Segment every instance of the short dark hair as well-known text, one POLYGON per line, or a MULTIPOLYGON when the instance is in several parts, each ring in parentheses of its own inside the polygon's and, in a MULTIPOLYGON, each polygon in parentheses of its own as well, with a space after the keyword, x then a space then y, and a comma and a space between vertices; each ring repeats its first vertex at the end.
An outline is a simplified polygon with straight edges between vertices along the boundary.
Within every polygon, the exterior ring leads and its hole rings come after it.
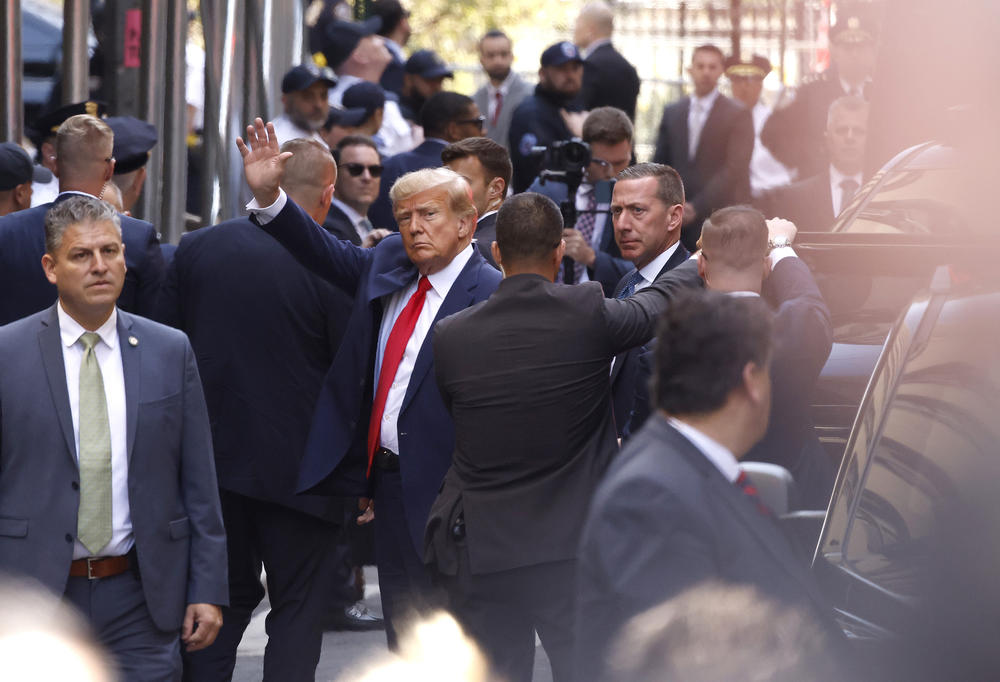
POLYGON ((507 39, 508 43, 513 43, 506 33, 498 29, 490 29, 479 39, 478 48, 481 52, 484 39, 499 38, 507 39))
POLYGON ((446 165, 452 161, 469 157, 476 157, 488 175, 489 179, 498 177, 504 180, 506 190, 510 185, 512 174, 512 164, 509 153, 503 146, 486 137, 470 137, 447 145, 441 152, 442 163, 446 165))
POLYGON ((615 107, 606 106, 593 109, 585 119, 582 128, 582 139, 589 144, 597 142, 612 145, 627 141, 632 142, 634 135, 634 128, 632 123, 625 112, 615 107))
POLYGON ((709 291, 687 291, 677 296, 659 322, 655 355, 656 367, 650 389, 658 407, 673 415, 710 413, 722 407, 731 391, 742 383, 743 368, 750 362, 762 367, 766 366, 771 352, 772 313, 760 297, 736 297, 709 291))
POLYGON ((387 36, 393 32, 404 18, 409 17, 409 12, 403 8, 402 4, 397 0, 377 0, 371 4, 370 9, 372 15, 381 17, 382 23, 378 35, 383 36, 387 36))
POLYGON ((709 52, 715 54, 719 59, 722 64, 725 64, 725 56, 720 48, 713 44, 703 44, 696 47, 692 53, 692 57, 699 52, 709 52))
POLYGON ((761 262, 768 249, 768 230, 765 218, 760 211, 750 206, 742 205, 719 209, 713 212, 703 224, 698 246, 703 251, 702 256, 714 262, 717 260, 728 267, 740 270, 761 262))
POLYGON ((559 246, 562 240, 563 222, 559 207, 550 199, 543 195, 531 192, 525 192, 513 196, 504 202, 498 212, 496 223, 496 239, 503 261, 509 263, 535 262, 543 259, 559 246))
POLYGON ((419 111, 419 124, 423 127, 425 137, 439 137, 444 134, 448 124, 463 118, 475 103, 470 97, 451 91, 442 91, 430 96, 419 111))
MULTIPOLYGON (((335 160, 338 164, 340 161, 341 153, 344 148, 351 146, 366 146, 372 148, 378 153, 378 149, 373 139, 369 136, 356 134, 346 136, 340 140, 332 152, 335 160)), ((380 153, 378 158, 382 159, 380 153)))
POLYGON ((685 198, 683 183, 679 173, 669 165, 648 162, 634 165, 624 169, 616 175, 617 182, 640 179, 648 177, 657 177, 657 198, 667 206, 678 204, 684 204, 685 198))

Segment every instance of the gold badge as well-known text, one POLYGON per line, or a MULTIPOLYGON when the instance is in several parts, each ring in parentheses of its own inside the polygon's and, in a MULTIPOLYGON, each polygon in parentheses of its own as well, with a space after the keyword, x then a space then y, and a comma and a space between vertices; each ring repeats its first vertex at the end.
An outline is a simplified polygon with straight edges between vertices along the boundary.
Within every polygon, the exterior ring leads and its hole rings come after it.
POLYGON ((86 114, 92 116, 96 116, 98 111, 98 106, 96 102, 91 101, 87 101, 84 106, 86 114))

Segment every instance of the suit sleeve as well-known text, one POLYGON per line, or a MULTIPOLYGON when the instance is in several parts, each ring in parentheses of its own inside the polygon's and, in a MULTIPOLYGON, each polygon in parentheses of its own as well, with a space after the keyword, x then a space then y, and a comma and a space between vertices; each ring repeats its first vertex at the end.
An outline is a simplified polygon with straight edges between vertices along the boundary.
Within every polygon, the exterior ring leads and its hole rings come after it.
POLYGON ((277 216, 260 227, 274 237, 305 267, 350 295, 355 293, 360 278, 367 264, 373 256, 374 249, 364 249, 330 235, 289 198, 277 216))
POLYGON ((185 353, 182 437, 181 442, 181 490, 182 500, 190 521, 191 535, 187 598, 187 603, 207 603, 227 606, 229 595, 228 589, 226 537, 222 518, 208 414, 194 354, 189 342, 184 338, 185 353))
POLYGON ((781 369, 780 376, 786 377, 789 395, 801 400, 810 394, 832 348, 832 324, 830 314, 820 291, 807 265, 797 257, 782 258, 765 283, 765 293, 777 306, 774 335, 775 345, 774 361, 781 369))
POLYGON ((152 319, 156 313, 157 300, 161 291, 165 268, 164 261, 155 229, 152 225, 147 225, 143 240, 143 254, 142 261, 143 265, 138 275, 139 279, 135 302, 135 310, 129 311, 152 319))
POLYGON ((670 142, 668 107, 665 106, 661 119, 658 130, 655 149, 652 162, 669 165, 673 164, 670 142))
POLYGON ((720 172, 713 174, 701 191, 688 199, 693 205, 699 218, 707 218, 710 211, 717 208, 749 201, 749 165, 752 154, 755 137, 752 116, 749 110, 741 109, 736 111, 727 142, 724 165, 720 172))
POLYGON ((601 283, 606 296, 612 296, 615 289, 621 278, 633 269, 632 263, 621 258, 617 258, 602 250, 595 250, 595 261, 592 267, 588 269, 588 275, 592 281, 601 283))
POLYGON ((178 251, 166 272, 153 319, 167 325, 178 329, 182 328, 182 319, 180 301, 178 269, 178 261, 185 256, 186 250, 183 246, 184 242, 182 237, 182 245, 178 247, 178 251))
POLYGON ((616 354, 647 342, 653 337, 658 317, 665 311, 670 301, 679 291, 699 286, 701 281, 695 261, 689 259, 687 262, 663 274, 649 286, 622 300, 608 299, 603 300, 604 317, 614 353, 616 354))

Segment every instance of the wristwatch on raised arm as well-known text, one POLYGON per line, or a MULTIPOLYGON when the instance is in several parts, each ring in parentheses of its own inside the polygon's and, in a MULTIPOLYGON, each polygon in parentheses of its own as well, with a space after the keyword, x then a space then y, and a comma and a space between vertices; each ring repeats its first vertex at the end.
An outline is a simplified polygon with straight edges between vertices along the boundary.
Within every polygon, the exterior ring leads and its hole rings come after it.
POLYGON ((768 240, 768 244, 769 250, 773 250, 777 248, 786 247, 791 246, 791 240, 786 236, 777 236, 768 240))

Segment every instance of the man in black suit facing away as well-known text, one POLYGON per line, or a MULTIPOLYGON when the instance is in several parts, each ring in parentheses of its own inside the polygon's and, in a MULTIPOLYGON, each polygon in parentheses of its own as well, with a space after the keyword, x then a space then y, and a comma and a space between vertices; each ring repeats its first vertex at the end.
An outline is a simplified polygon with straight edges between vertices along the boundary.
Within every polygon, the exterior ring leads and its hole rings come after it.
POLYGON ((540 194, 526 193, 510 198, 499 211, 494 255, 507 276, 489 300, 437 323, 434 340, 434 359, 438 384, 455 426, 454 460, 428 518, 424 558, 435 566, 449 595, 451 609, 490 657, 498 672, 511 682, 531 679, 536 628, 549 655, 556 680, 571 680, 573 589, 576 550, 582 519, 594 487, 618 449, 608 393, 608 364, 615 353, 649 339, 658 316, 684 278, 696 279, 693 266, 666 276, 629 300, 606 299, 596 283, 569 287, 553 283, 563 258, 562 219, 556 204, 540 194))
POLYGON ((338 167, 335 189, 328 213, 321 226, 335 236, 359 246, 372 246, 363 243, 375 229, 367 216, 368 209, 378 196, 383 167, 374 141, 369 137, 361 135, 349 135, 338 142, 334 155, 338 167))
POLYGON ((496 221, 497 213, 507 193, 512 174, 512 166, 509 154, 503 146, 486 137, 472 137, 450 144, 440 153, 443 165, 458 173, 469 183, 478 217, 475 233, 475 240, 482 255, 493 266, 499 268, 492 254, 492 244, 496 236, 496 221))
POLYGON ((694 83, 694 94, 666 106, 659 127, 653 161, 669 165, 676 169, 683 179, 687 200, 684 206, 684 228, 682 239, 689 250, 694 251, 702 223, 715 209, 748 202, 750 198, 749 167, 755 137, 751 113, 741 104, 719 93, 717 86, 724 69, 724 55, 715 45, 704 45, 695 49, 688 72, 694 83))
MULTIPOLYGON (((264 680, 313 680, 320 653, 322 629, 337 564, 337 531, 343 515, 343 503, 330 497, 294 495, 309 426, 322 381, 338 347, 352 302, 346 294, 308 271, 272 237, 244 217, 186 234, 180 243, 160 299, 161 319, 189 334, 202 376, 210 418, 227 541, 231 605, 223 610, 223 627, 213 646, 185 658, 186 680, 230 680, 240 639, 265 591, 261 585, 261 565, 265 567, 271 612, 268 618, 268 642, 263 664, 264 680)), ((282 187, 316 221, 326 216, 336 175, 333 159, 323 143, 298 138, 285 143, 281 149, 294 154, 287 163, 282 187)))
POLYGON ((613 463, 594 496, 585 524, 578 562, 577 680, 608 679, 603 673, 608 646, 627 619, 707 579, 754 586, 765 595, 814 614, 836 639, 836 629, 822 595, 740 469, 738 460, 765 434, 772 395, 769 366, 772 349, 772 316, 765 303, 756 297, 736 297, 710 292, 694 292, 674 300, 660 324, 656 354, 656 402, 659 409, 613 463))
POLYGON ((583 109, 589 111, 602 106, 611 106, 624 111, 634 122, 637 97, 640 89, 640 80, 635 68, 611 44, 614 16, 612 8, 602 0, 597 0, 584 6, 577 18, 574 29, 574 42, 580 50, 584 59, 584 70, 580 101, 583 109))

